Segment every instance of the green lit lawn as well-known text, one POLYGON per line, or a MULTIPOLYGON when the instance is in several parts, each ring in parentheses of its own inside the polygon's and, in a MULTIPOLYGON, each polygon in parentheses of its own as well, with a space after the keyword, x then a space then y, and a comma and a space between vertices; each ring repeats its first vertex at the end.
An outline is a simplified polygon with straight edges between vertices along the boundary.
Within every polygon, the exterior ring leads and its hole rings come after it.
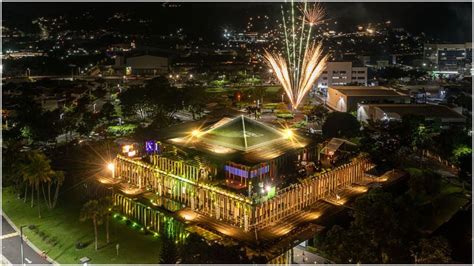
POLYGON ((231 91, 230 89, 228 90, 225 89, 221 87, 209 87, 211 88, 206 88, 205 91, 209 93, 221 93, 231 91))
POLYGON ((281 88, 281 86, 269 86, 267 87, 266 88, 266 92, 269 93, 275 93, 279 92, 279 91, 281 88))
POLYGON ((27 237, 39 248, 46 251, 50 257, 60 263, 65 264, 78 263, 79 259, 85 256, 91 258, 91 263, 97 264, 102 263, 106 264, 109 263, 123 264, 128 263, 157 263, 158 259, 160 243, 159 239, 153 237, 149 235, 142 234, 115 220, 111 220, 110 226, 111 238, 111 243, 105 246, 105 226, 102 225, 99 229, 99 251, 94 251, 93 238, 93 229, 91 221, 83 222, 79 221, 79 206, 67 206, 61 205, 50 211, 43 206, 42 220, 38 218, 36 207, 30 208, 29 203, 25 203, 16 197, 10 188, 5 188, 2 193, 3 205, 3 210, 17 226, 20 225, 36 224, 39 230, 44 232, 51 237, 55 237, 59 240, 58 244, 54 247, 42 240, 39 236, 28 229, 24 230, 27 237), (76 241, 91 242, 86 248, 79 250, 74 249, 76 241), (115 245, 118 241, 120 245, 120 253, 118 257, 116 255, 115 245))

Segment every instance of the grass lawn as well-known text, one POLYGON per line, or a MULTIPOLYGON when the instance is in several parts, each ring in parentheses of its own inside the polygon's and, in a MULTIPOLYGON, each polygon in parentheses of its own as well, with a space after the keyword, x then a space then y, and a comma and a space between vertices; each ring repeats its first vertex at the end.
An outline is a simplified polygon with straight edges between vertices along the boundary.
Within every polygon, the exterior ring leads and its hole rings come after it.
POLYGON ((228 90, 221 87, 210 87, 205 89, 205 92, 212 93, 217 93, 228 92, 232 90, 228 90))
POLYGON ((442 225, 450 220, 460 209, 463 206, 469 202, 469 200, 464 194, 460 193, 450 193, 452 194, 443 195, 436 199, 434 205, 428 204, 423 207, 423 212, 428 213, 432 213, 432 217, 425 227, 426 230, 431 232, 435 230, 442 225))
POLYGON ((17 226, 33 224, 37 226, 39 230, 43 232, 49 237, 58 239, 58 244, 54 247, 46 241, 42 240, 40 236, 29 229, 24 230, 25 235, 40 249, 46 251, 49 256, 59 263, 64 264, 78 263, 80 258, 86 256, 90 258, 92 263, 97 264, 158 263, 160 244, 160 239, 142 233, 114 219, 110 219, 110 244, 106 245, 105 240, 105 225, 99 226, 99 251, 94 250, 94 239, 92 221, 80 222, 79 220, 80 206, 67 206, 59 204, 55 209, 51 210, 42 205, 42 219, 38 218, 37 207, 30 208, 29 201, 25 204, 22 199, 18 199, 11 188, 4 188, 2 193, 3 205, 3 210, 6 214, 17 226), (90 244, 81 250, 76 250, 75 245, 78 241, 90 244), (119 252, 119 256, 116 256, 116 242, 120 245, 119 252))
POLYGON ((433 231, 446 222, 454 215, 459 211, 459 209, 469 202, 469 199, 462 192, 462 187, 458 185, 451 183, 447 180, 443 179, 441 182, 441 186, 439 195, 433 200, 433 204, 431 204, 431 201, 427 201, 421 208, 421 212, 427 216, 431 216, 430 221, 426 224, 425 229, 428 231, 433 231))
POLYGON ((281 88, 281 86, 269 86, 267 87, 266 88, 266 92, 269 93, 275 93, 279 92, 279 91, 281 88))

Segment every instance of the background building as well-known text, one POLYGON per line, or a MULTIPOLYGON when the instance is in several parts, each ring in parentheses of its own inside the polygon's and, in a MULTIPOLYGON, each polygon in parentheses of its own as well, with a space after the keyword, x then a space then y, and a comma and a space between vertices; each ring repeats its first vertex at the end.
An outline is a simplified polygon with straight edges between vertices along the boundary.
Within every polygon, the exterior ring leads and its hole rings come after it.
POLYGON ((396 91, 392 89, 380 86, 369 87, 365 86, 332 86, 328 88, 327 98, 326 102, 328 106, 334 110, 342 112, 349 112, 356 111, 359 104, 366 103, 410 103, 410 97, 407 95, 396 91))
POLYGON ((423 116, 426 121, 436 121, 440 122, 442 126, 448 126, 458 124, 464 124, 466 120, 464 116, 446 106, 430 104, 363 104, 358 107, 357 116, 358 120, 361 121, 366 122, 370 120, 374 121, 393 120, 401 120, 404 115, 416 115, 423 116))
POLYGON ((452 72, 452 74, 461 73, 469 73, 471 68, 472 60, 472 43, 467 43, 463 44, 424 44, 424 59, 426 63, 426 67, 430 68, 436 71, 444 72, 448 74, 452 72))
POLYGON ((328 62, 326 69, 322 74, 318 80, 317 86, 320 90, 325 92, 329 86, 338 85, 350 85, 348 84, 356 85, 360 85, 367 86, 367 67, 357 67, 353 66, 352 62, 328 62))
POLYGON ((142 56, 137 56, 125 58, 121 56, 116 57, 115 67, 118 69, 123 69, 125 75, 160 75, 167 74, 169 70, 169 61, 167 57, 156 56, 150 55, 140 55, 142 56))

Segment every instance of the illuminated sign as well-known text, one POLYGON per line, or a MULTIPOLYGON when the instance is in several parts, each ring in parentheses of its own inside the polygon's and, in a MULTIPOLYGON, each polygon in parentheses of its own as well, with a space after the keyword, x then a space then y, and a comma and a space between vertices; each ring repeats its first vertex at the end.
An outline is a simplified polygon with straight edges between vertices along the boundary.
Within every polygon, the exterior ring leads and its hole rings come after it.
POLYGON ((147 153, 158 153, 160 152, 160 148, 158 142, 151 140, 145 142, 145 149, 147 153))

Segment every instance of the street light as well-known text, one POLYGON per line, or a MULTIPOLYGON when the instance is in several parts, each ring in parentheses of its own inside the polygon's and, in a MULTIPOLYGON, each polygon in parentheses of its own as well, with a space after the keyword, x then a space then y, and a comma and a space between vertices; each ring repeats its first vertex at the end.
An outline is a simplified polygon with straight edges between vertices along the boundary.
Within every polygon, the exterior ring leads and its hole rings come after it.
POLYGON ((110 170, 112 173, 112 178, 115 178, 115 167, 114 163, 108 163, 107 167, 109 171, 110 170))
POLYGON ((26 264, 24 262, 24 255, 23 238, 23 228, 25 227, 29 227, 34 225, 23 225, 21 226, 20 227, 20 245, 21 261, 22 265, 26 264))

